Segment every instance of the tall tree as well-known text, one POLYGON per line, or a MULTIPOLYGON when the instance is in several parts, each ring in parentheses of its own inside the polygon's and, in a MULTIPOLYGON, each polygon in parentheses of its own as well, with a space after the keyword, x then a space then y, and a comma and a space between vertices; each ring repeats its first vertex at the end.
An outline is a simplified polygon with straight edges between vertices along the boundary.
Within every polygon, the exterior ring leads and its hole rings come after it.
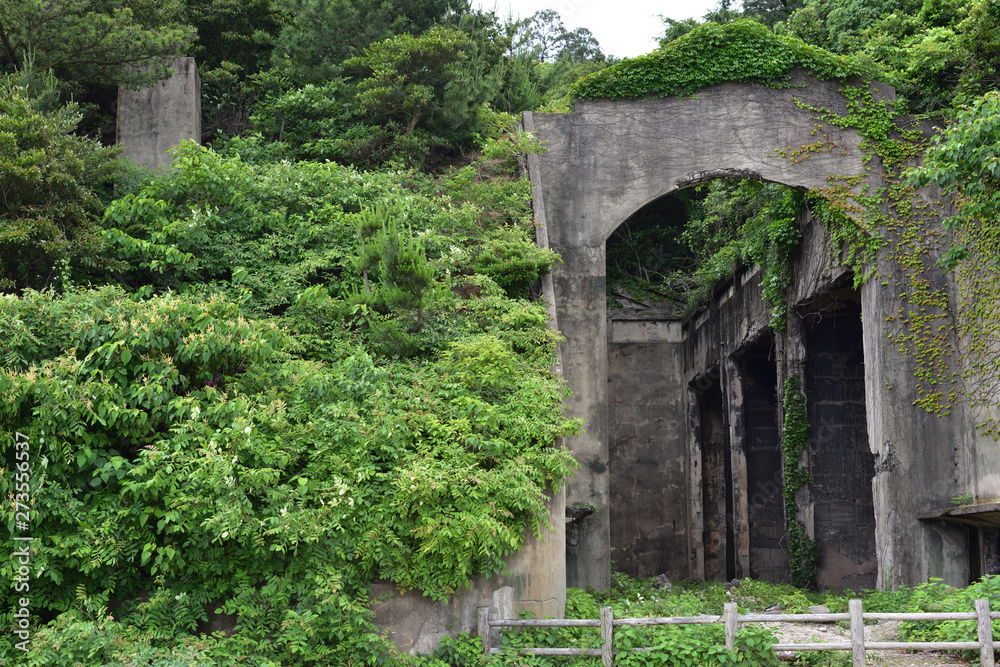
POLYGON ((184 55, 194 39, 194 29, 180 22, 180 4, 175 0, 156 1, 152 0, 0 0, 0 65, 8 70, 22 68, 29 59, 36 70, 50 70, 62 80, 72 83, 98 83, 139 87, 165 77, 170 60, 175 56, 184 55))
POLYGON ((742 17, 752 19, 771 27, 777 23, 783 21, 804 4, 803 0, 742 0, 742 17))
POLYGON ((541 62, 555 62, 563 58, 575 63, 587 60, 603 60, 604 56, 598 42, 589 29, 578 28, 571 31, 567 29, 559 13, 551 9, 544 9, 519 22, 513 40, 513 50, 515 54, 528 53, 541 62))
POLYGON ((102 207, 100 193, 120 172, 121 164, 117 157, 118 149, 103 147, 95 141, 78 136, 74 132, 81 117, 74 104, 47 110, 48 102, 39 105, 39 98, 30 94, 21 77, 0 76, 0 292, 15 292, 28 287, 39 289, 46 287, 61 274, 81 276, 81 270, 92 274, 120 266, 109 252, 98 222, 102 207))
POLYGON ((370 74, 359 82, 358 104, 363 112, 387 116, 391 120, 401 124, 406 134, 412 133, 421 119, 435 104, 435 89, 443 86, 458 75, 458 62, 464 58, 469 39, 463 32, 443 26, 436 26, 418 37, 404 34, 369 45, 361 56, 346 61, 345 66, 370 74))
POLYGON ((277 7, 290 17, 274 41, 273 63, 304 82, 315 82, 327 79, 334 75, 343 61, 361 54, 368 45, 402 33, 419 34, 451 13, 462 13, 468 10, 468 1, 462 0, 277 0, 277 7))
POLYGON ((278 8, 275 0, 184 0, 184 17, 197 29, 197 41, 192 54, 198 59, 199 67, 203 70, 215 68, 226 62, 238 65, 244 75, 252 74, 269 66, 271 47, 260 43, 274 38, 288 19, 278 8))

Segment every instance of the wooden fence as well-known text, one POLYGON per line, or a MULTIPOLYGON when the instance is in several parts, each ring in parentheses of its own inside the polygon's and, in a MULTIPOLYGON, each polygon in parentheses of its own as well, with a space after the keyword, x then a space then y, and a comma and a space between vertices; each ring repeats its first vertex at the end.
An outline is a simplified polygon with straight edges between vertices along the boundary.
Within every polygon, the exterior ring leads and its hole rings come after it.
MULTIPOLYGON (((849 600, 849 613, 797 614, 738 614, 736 602, 725 603, 722 616, 639 618, 614 619, 611 606, 601 607, 599 619, 492 619, 488 606, 478 608, 478 632, 486 654, 502 653, 491 645, 491 629, 506 627, 600 627, 601 647, 588 649, 566 648, 522 648, 521 653, 543 656, 600 656, 604 667, 612 667, 617 652, 613 647, 615 626, 643 626, 709 624, 723 623, 725 630, 725 645, 730 650, 734 650, 737 627, 741 623, 822 623, 850 621, 850 642, 779 644, 772 645, 774 651, 806 651, 839 650, 851 651, 853 667, 864 667, 866 663, 865 651, 873 650, 979 650, 982 667, 995 667, 994 650, 1000 646, 992 637, 992 620, 1000 618, 1000 612, 990 612, 988 600, 975 600, 975 612, 961 613, 865 613, 860 600, 849 600), (922 621, 977 620, 977 640, 961 642, 871 642, 864 639, 864 623, 868 620, 922 621)), ((652 651, 652 648, 633 648, 630 652, 652 651)))

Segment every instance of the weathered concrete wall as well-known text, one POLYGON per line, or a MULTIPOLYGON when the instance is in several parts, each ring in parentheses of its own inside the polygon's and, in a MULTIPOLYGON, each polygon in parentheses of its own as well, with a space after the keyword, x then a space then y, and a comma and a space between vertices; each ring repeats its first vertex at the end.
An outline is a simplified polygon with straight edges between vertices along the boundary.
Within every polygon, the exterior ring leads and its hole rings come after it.
POLYGON ((375 584, 370 591, 371 606, 375 613, 375 624, 385 636, 392 640, 401 653, 433 653, 444 634, 455 636, 461 632, 476 632, 478 606, 490 606, 494 617, 517 618, 521 611, 530 611, 537 618, 551 617, 562 618, 565 614, 566 573, 565 564, 565 490, 561 490, 548 501, 552 529, 542 529, 540 541, 527 530, 525 534, 525 546, 507 559, 508 574, 491 577, 477 577, 470 582, 471 588, 441 601, 434 601, 416 591, 399 591, 391 581, 375 584))
MULTIPOLYGON (((533 190, 543 202, 547 241, 564 259, 553 271, 553 294, 560 328, 567 340, 562 346, 563 372, 574 394, 568 403, 570 416, 584 418, 585 433, 567 443, 582 466, 569 485, 568 502, 593 505, 596 509, 578 548, 568 554, 569 585, 607 588, 610 574, 610 520, 607 463, 608 432, 605 276, 605 238, 632 213, 663 194, 721 176, 757 177, 804 188, 825 186, 828 173, 853 174, 863 172, 858 136, 852 131, 826 128, 840 150, 817 154, 796 165, 775 151, 814 143, 815 118, 794 104, 795 100, 837 111, 847 108, 836 83, 824 83, 798 76, 795 82, 808 83, 806 87, 777 90, 750 84, 729 84, 710 87, 689 98, 650 99, 631 102, 578 102, 575 114, 525 114, 525 124, 548 148, 531 171, 533 190)), ((737 515, 746 510, 745 486, 735 505, 737 515)))
MULTIPOLYGON (((930 576, 945 576, 947 584, 967 584, 967 575, 943 566, 954 560, 956 539, 967 543, 967 539, 953 536, 953 529, 919 521, 947 506, 951 498, 971 487, 966 413, 959 405, 946 417, 936 417, 913 405, 918 396, 915 389, 913 357, 901 355, 889 337, 901 334, 897 318, 904 306, 899 290, 888 287, 905 284, 902 268, 881 262, 882 280, 870 281, 861 287, 864 336, 866 405, 869 442, 875 454, 875 476, 873 481, 880 588, 887 588, 926 581, 930 576)), ((965 552, 964 572, 968 572, 968 556, 965 552)))
POLYGON ((608 347, 609 452, 611 539, 617 569, 634 576, 651 576, 665 574, 672 579, 684 579, 691 576, 688 557, 689 492, 690 462, 687 454, 686 417, 687 398, 683 378, 683 354, 680 322, 640 322, 611 320, 608 347))
POLYGON ((194 57, 176 58, 171 66, 175 73, 171 78, 139 91, 133 91, 123 88, 119 90, 117 118, 117 142, 126 146, 123 155, 136 163, 158 168, 170 166, 172 158, 169 151, 185 140, 201 141, 201 83, 194 57))

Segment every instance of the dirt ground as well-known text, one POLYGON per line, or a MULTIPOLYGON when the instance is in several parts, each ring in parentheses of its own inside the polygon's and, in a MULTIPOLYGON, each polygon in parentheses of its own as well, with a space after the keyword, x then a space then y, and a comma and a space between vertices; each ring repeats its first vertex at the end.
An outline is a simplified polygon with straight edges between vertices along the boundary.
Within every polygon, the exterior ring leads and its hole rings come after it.
MULTIPOLYGON (((946 653, 925 651, 916 653, 903 651, 879 650, 867 652, 867 664, 876 667, 923 667, 927 666, 946 667, 967 667, 971 664, 946 653)), ((823 624, 817 623, 799 624, 775 623, 765 625, 772 628, 781 643, 832 642, 850 641, 847 629, 834 624, 823 624)), ((899 623, 895 621, 880 621, 874 624, 865 626, 865 641, 901 641, 898 632, 899 623)))

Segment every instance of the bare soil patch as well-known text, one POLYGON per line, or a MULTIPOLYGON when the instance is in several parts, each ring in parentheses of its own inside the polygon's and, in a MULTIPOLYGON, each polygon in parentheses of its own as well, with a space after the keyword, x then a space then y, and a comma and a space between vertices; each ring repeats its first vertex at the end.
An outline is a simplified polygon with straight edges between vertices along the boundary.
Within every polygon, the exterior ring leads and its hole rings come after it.
MULTIPOLYGON (((913 652, 889 650, 880 650, 867 652, 867 665, 882 667, 968 667, 970 663, 950 654, 934 651, 913 652)), ((850 641, 847 629, 834 624, 811 623, 807 624, 773 623, 764 625, 771 628, 781 643, 836 642, 850 641)), ((865 641, 904 641, 899 635, 899 621, 880 621, 874 624, 865 626, 865 641)))

